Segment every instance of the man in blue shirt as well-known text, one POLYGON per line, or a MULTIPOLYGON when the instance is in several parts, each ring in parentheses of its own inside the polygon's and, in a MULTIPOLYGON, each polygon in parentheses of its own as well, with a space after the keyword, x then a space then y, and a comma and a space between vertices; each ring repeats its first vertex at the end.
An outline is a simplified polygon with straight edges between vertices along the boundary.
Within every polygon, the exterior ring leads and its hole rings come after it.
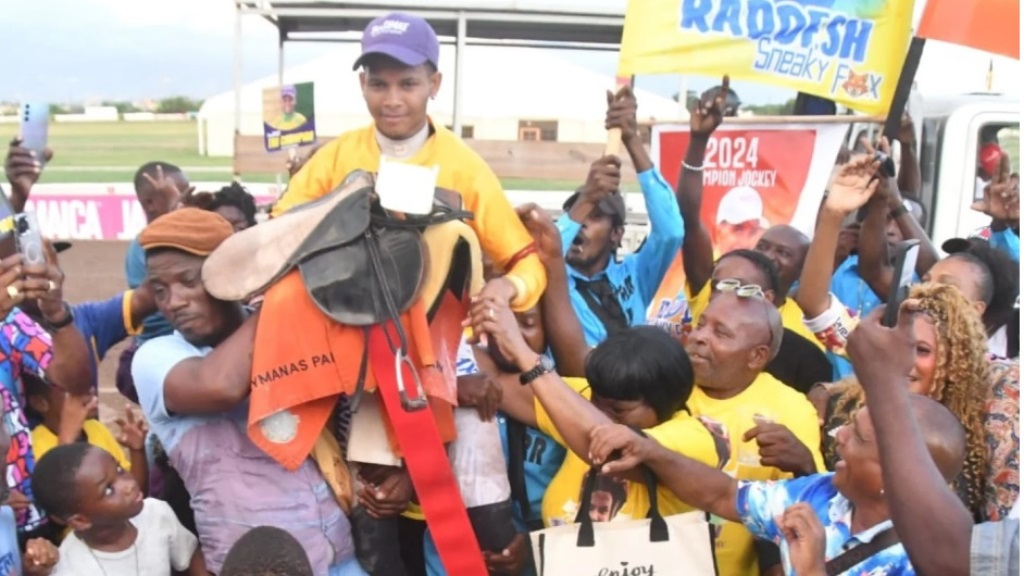
MULTIPOLYGON (((156 305, 146 284, 138 289, 125 291, 104 300, 85 302, 71 306, 74 324, 83 337, 88 347, 91 377, 91 392, 96 395, 98 387, 98 366, 109 350, 128 337, 138 334, 142 320, 156 311, 156 305)), ((33 302, 22 302, 21 309, 37 323, 41 319, 37 305, 33 302)), ((56 253, 60 253, 71 248, 71 242, 57 241, 52 243, 56 253)))
MULTIPOLYGON (((684 502, 728 521, 742 522, 756 537, 774 542, 780 546, 784 568, 788 576, 795 576, 796 572, 789 557, 789 547, 780 520, 787 508, 803 502, 809 505, 825 529, 825 561, 832 561, 878 538, 891 538, 892 522, 882 479, 878 442, 868 410, 863 408, 855 416, 853 423, 839 429, 838 438, 842 460, 834 473, 817 474, 789 480, 760 482, 738 481, 715 469, 664 448, 654 440, 639 435, 631 429, 620 425, 600 427, 592 434, 591 453, 595 464, 602 465, 603 474, 622 474, 643 463, 655 474, 660 482, 684 502), (610 459, 616 450, 622 456, 610 459)), ((926 441, 932 459, 948 483, 960 472, 965 451, 964 431, 955 416, 935 400, 916 395, 911 398, 913 418, 926 441)), ((891 542, 837 573, 847 575, 871 574, 875 576, 915 575, 906 552, 896 538, 891 542)))
MULTIPOLYGON (((192 191, 187 176, 179 167, 168 163, 156 161, 144 164, 136 172, 133 183, 138 200, 143 209, 148 224, 181 205, 183 199, 188 197, 192 191)), ((115 378, 118 390, 131 401, 137 401, 137 396, 131 376, 131 364, 136 350, 144 342, 149 339, 170 334, 173 330, 169 321, 158 312, 154 312, 145 318, 140 331, 134 334, 134 343, 122 353, 115 378)), ((130 289, 138 289, 145 280, 147 273, 144 251, 139 243, 138 238, 134 238, 128 246, 125 263, 126 280, 130 289)))
MULTIPOLYGON (((189 179, 179 167, 165 162, 149 162, 140 167, 135 174, 134 186, 138 200, 142 207, 148 223, 176 208, 180 203, 182 197, 187 196, 190 191, 189 179)), ((126 256, 125 269, 129 288, 137 289, 146 278, 145 255, 136 237, 129 245, 126 256)), ((154 337, 170 334, 172 330, 170 323, 158 313, 154 313, 145 319, 141 333, 135 337, 139 343, 154 337)))
POLYGON ((569 274, 571 301, 581 322, 588 346, 596 346, 612 332, 646 323, 646 311, 684 238, 684 226, 672 190, 655 168, 638 133, 636 121, 636 100, 630 88, 623 88, 616 97, 609 94, 606 128, 620 128, 623 142, 636 170, 652 229, 641 249, 620 261, 614 256, 624 234, 626 209, 624 197, 618 189, 621 177, 620 162, 615 156, 605 156, 592 164, 586 183, 564 205, 565 212, 557 222, 569 274))

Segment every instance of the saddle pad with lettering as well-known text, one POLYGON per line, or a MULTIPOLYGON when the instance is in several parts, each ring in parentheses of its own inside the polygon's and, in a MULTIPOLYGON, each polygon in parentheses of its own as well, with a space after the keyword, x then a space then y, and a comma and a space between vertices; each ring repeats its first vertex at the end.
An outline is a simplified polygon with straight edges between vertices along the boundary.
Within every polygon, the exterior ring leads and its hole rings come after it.
MULTIPOLYGON (((331 414, 338 394, 355 392, 365 345, 362 329, 337 324, 324 315, 310 298, 298 271, 294 269, 269 289, 262 305, 254 348, 248 434, 256 444, 287 468, 294 469, 305 459, 331 414)), ((453 408, 456 402, 455 359, 461 334, 461 321, 466 313, 469 295, 479 291, 483 284, 479 243, 472 229, 462 222, 454 221, 427 228, 423 235, 429 257, 420 298, 402 317, 409 343, 409 356, 419 368, 422 382, 441 436, 446 442, 455 439, 453 408)), ((385 422, 392 448, 398 456, 403 453, 390 422, 385 422)), ((367 372, 364 387, 367 392, 378 387, 371 370, 367 372)))
MULTIPOLYGON (((356 390, 365 343, 362 329, 338 324, 324 316, 308 296, 298 270, 289 273, 270 288, 260 310, 253 355, 248 433, 253 442, 285 467, 293 471, 308 457, 330 415, 340 393, 352 394, 356 390)), ((410 355, 418 366, 435 367, 430 336, 422 304, 417 303, 402 318, 410 343, 410 355), (412 316, 420 316, 420 321, 411 321, 412 316)), ((377 386, 370 373, 366 375, 365 388, 372 391, 377 386)))

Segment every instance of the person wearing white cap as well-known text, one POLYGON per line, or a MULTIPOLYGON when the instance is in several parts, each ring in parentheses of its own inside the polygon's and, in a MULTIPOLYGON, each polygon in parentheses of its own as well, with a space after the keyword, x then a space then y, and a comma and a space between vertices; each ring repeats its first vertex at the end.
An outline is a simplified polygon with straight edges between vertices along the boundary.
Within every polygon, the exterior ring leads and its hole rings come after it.
POLYGON ((717 210, 715 237, 715 243, 718 253, 723 254, 739 249, 753 249, 761 235, 768 226, 768 221, 763 215, 763 202, 759 193, 753 188, 744 186, 731 189, 722 197, 717 210))

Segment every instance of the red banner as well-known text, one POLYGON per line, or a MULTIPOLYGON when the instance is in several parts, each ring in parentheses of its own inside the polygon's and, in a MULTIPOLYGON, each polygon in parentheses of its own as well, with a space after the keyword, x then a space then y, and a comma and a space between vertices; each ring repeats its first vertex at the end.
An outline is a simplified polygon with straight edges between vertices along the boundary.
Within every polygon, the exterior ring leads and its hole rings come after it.
MULTIPOLYGON (((810 234, 816 213, 846 127, 841 125, 789 124, 766 125, 726 125, 719 128, 709 141, 703 164, 703 187, 701 219, 711 236, 716 256, 738 249, 753 249, 762 233, 773 224, 790 224, 810 234)), ((651 320, 680 337, 688 323, 688 308, 683 290, 685 280, 680 253, 667 273, 649 311, 651 320)), ((663 127, 653 134, 652 153, 664 177, 674 189, 691 135, 685 127, 663 127)))
MULTIPOLYGON (((806 182, 818 131, 811 127, 803 130, 734 130, 715 133, 709 141, 703 165, 704 181, 701 218, 715 238, 720 223, 744 224, 746 220, 755 221, 767 227, 773 224, 791 222, 797 206, 797 202, 806 182), (724 207, 721 202, 728 197, 724 207)), ((690 140, 689 131, 662 133, 660 143, 658 161, 664 176, 674 188, 677 184, 678 172, 690 140)), ((753 248, 753 243, 741 243, 734 248, 753 248)))
POLYGON ((1020 0, 928 0, 916 33, 919 37, 940 40, 1014 58, 1019 60, 1020 48, 1020 0))

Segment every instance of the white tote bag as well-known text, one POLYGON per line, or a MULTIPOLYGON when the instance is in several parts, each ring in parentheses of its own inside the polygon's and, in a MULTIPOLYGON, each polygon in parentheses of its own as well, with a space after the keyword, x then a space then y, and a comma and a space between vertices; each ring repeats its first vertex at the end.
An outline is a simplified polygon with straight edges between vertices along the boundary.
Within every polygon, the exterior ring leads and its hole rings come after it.
POLYGON ((651 505, 648 519, 594 523, 589 516, 589 503, 595 485, 596 471, 589 472, 575 524, 550 528, 530 533, 535 563, 538 576, 715 576, 717 572, 713 551, 713 534, 703 512, 694 512, 664 517, 658 512, 654 475, 645 468, 644 472, 651 505))

